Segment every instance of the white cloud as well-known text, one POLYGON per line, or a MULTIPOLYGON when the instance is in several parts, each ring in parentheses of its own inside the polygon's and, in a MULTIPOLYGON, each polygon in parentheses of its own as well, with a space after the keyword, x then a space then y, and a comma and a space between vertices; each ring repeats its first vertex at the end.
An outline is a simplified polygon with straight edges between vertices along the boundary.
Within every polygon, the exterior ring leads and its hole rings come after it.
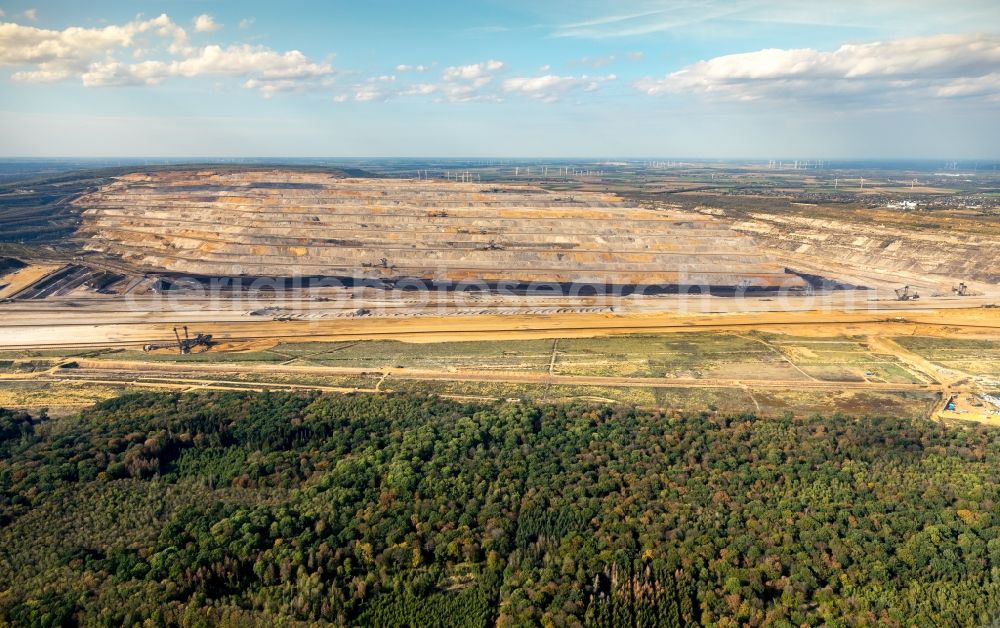
POLYGON ((242 86, 248 89, 257 90, 264 98, 270 98, 277 93, 298 92, 317 90, 332 87, 335 83, 335 79, 330 77, 307 80, 287 78, 251 78, 246 80, 242 86))
POLYGON ((359 102, 382 102, 402 93, 392 86, 396 83, 396 75, 380 75, 382 76, 371 77, 360 83, 351 86, 348 93, 339 94, 333 97, 335 102, 345 102, 352 99, 359 102))
POLYGON ((622 0, 614 2, 582 0, 558 12, 546 7, 547 3, 535 3, 547 22, 553 23, 551 36, 592 39, 626 38, 656 33, 677 32, 688 38, 753 38, 752 35, 773 36, 775 27, 834 28, 873 33, 875 37, 888 33, 916 35, 945 32, 969 32, 986 28, 994 30, 1000 16, 1000 5, 994 0, 965 0, 945 5, 938 0, 879 0, 875 2, 853 1, 810 3, 799 0, 622 0))
POLYGON ((954 79, 943 85, 937 87, 934 94, 941 98, 987 96, 992 100, 1000 100, 1000 71, 978 77, 954 79))
POLYGON ((116 50, 132 47, 140 34, 152 33, 169 40, 171 49, 180 52, 186 41, 186 33, 165 15, 153 19, 97 28, 70 27, 60 31, 50 30, 10 23, 0 24, 0 65, 47 65, 45 71, 61 70, 68 73, 86 68, 90 63, 116 50))
POLYGON ((453 66, 446 68, 443 74, 444 80, 472 80, 484 77, 493 72, 499 71, 505 67, 505 63, 492 59, 487 61, 479 63, 460 66, 453 66))
POLYGON ((623 55, 611 54, 606 56, 590 57, 584 57, 574 62, 574 64, 579 65, 588 66, 596 69, 622 61, 638 61, 644 58, 644 53, 640 52, 628 52, 623 55))
POLYGON ((0 9, 0 18, 2 18, 6 15, 4 10, 2 9, 0 9))
POLYGON ((168 64, 160 61, 145 61, 140 63, 128 64, 111 61, 109 62, 94 62, 81 77, 83 84, 88 87, 126 86, 139 85, 154 85, 160 83, 168 74, 168 64))
POLYGON ((390 94, 385 90, 380 89, 372 85, 366 85, 359 88, 354 95, 354 99, 359 102, 382 101, 386 100, 390 94))
POLYGON ((37 9, 31 8, 22 12, 23 17, 28 20, 32 22, 37 21, 37 9))
MULTIPOLYGON (((397 97, 431 97, 439 102, 458 103, 481 102, 499 102, 505 94, 522 96, 544 102, 553 102, 571 91, 593 91, 599 89, 602 83, 617 79, 613 74, 605 76, 558 76, 546 73, 532 77, 515 77, 496 83, 496 74, 507 67, 502 61, 489 60, 478 63, 448 67, 443 70, 439 81, 396 84, 396 75, 370 78, 345 90, 333 99, 337 102, 352 100, 363 102, 382 101, 397 97)), ((415 66, 401 64, 395 68, 400 73, 414 70, 415 66)))
POLYGON ((487 77, 481 77, 468 82, 444 81, 437 83, 416 83, 396 87, 392 85, 378 82, 378 78, 369 79, 364 83, 354 85, 348 95, 341 94, 334 98, 338 103, 350 99, 362 102, 377 101, 385 101, 395 97, 409 97, 436 96, 439 101, 454 103, 461 103, 481 101, 497 101, 496 95, 483 90, 492 80, 487 77))
MULTIPOLYGON (((187 32, 164 14, 156 18, 97 28, 71 27, 61 31, 49 30, 9 23, 0 25, 0 65, 22 66, 12 76, 13 80, 25 82, 52 82, 77 78, 87 87, 156 85, 171 77, 192 78, 206 76, 244 78, 244 87, 257 90, 267 97, 279 92, 332 86, 335 72, 329 61, 313 61, 297 50, 281 52, 265 46, 242 44, 195 47, 187 45, 187 32), (159 37, 160 43, 146 41, 150 36, 159 37), (131 63, 119 60, 118 55, 127 55, 131 63), (145 58, 154 53, 160 58, 145 58)), ((203 32, 219 27, 208 15, 195 19, 195 29, 203 32)))
POLYGON ((400 72, 427 72, 430 68, 429 66, 422 64, 413 65, 407 64, 399 64, 395 67, 395 71, 400 72))
POLYGON ((617 55, 609 55, 602 57, 584 57, 578 60, 577 64, 595 68, 599 68, 614 63, 617 59, 617 55))
POLYGON ((329 86, 332 82, 334 71, 330 64, 313 62, 300 52, 295 50, 282 53, 266 47, 243 44, 224 47, 213 45, 204 47, 185 59, 168 62, 158 61, 148 61, 132 64, 124 64, 117 62, 96 62, 81 77, 86 86, 155 85, 170 77, 183 77, 190 78, 208 76, 250 77, 243 84, 246 88, 259 90, 266 98, 278 92, 302 90, 311 87, 329 86))
POLYGON ((52 83, 61 81, 69 78, 70 74, 67 70, 49 67, 45 69, 20 71, 15 73, 10 77, 17 82, 39 83, 52 83))
POLYGON ((505 80, 502 85, 503 91, 510 93, 520 93, 545 102, 554 102, 569 91, 580 89, 587 91, 594 91, 600 88, 601 83, 616 80, 616 76, 611 74, 606 76, 591 77, 584 75, 579 77, 569 76, 545 75, 533 77, 516 77, 505 80))
MULTIPOLYGON (((405 97, 436 96, 439 101, 457 103, 499 100, 494 90, 487 89, 493 81, 493 73, 500 71, 506 66, 503 62, 491 59, 480 63, 448 67, 442 72, 440 81, 412 83, 397 85, 395 75, 376 76, 356 84, 334 97, 335 102, 343 102, 353 100, 361 102, 384 101, 397 97, 405 97)), ((416 72, 420 73, 429 71, 432 67, 428 65, 397 64, 395 71, 401 74, 416 72)))
MULTIPOLYGON (((671 3, 671 7, 665 8, 662 2, 642 2, 635 10, 601 16, 558 26, 553 34, 556 37, 566 37, 596 39, 636 36, 690 27, 705 22, 738 14, 749 2, 743 1, 680 0, 671 3)), ((621 5, 610 3, 600 6, 613 6, 617 9, 621 5)))
POLYGON ((193 22, 195 32, 213 32, 220 29, 221 25, 215 22, 213 17, 207 14, 201 14, 195 18, 193 22))
POLYGON ((492 80, 488 77, 480 77, 469 83, 459 83, 446 81, 438 85, 436 91, 442 95, 445 101, 455 103, 462 103, 478 101, 494 101, 498 99, 495 96, 483 90, 492 80))
POLYGON ((255 22, 255 18, 251 17, 241 19, 239 23, 239 27, 241 30, 245 30, 251 27, 255 22))
POLYGON ((403 95, 412 96, 430 95, 438 91, 438 86, 430 83, 419 83, 410 86, 400 93, 403 95))
POLYGON ((732 100, 833 98, 840 96, 882 98, 898 95, 946 98, 964 96, 995 96, 1000 94, 1000 35, 984 34, 956 34, 906 38, 883 42, 846 44, 831 52, 808 49, 770 49, 718 57, 693 64, 660 78, 648 78, 636 81, 636 87, 647 94, 694 93, 715 98, 732 100))
POLYGON ((329 63, 315 63, 298 50, 293 50, 282 53, 264 46, 254 46, 247 44, 231 45, 224 48, 218 45, 210 45, 203 48, 194 55, 181 61, 175 61, 170 64, 172 75, 191 77, 211 74, 220 75, 240 75, 255 74, 265 79, 308 78, 332 74, 333 70, 329 63))

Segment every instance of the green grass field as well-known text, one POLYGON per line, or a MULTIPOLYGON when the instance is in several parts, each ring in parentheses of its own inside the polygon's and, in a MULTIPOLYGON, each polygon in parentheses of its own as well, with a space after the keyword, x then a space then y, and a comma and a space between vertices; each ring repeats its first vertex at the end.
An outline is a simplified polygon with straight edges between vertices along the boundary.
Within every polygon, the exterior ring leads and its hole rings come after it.
MULTIPOLYGON (((396 341, 283 343, 269 349, 244 352, 210 351, 187 355, 121 350, 67 352, 0 352, 0 373, 22 373, 47 369, 62 359, 87 358, 177 364, 177 373, 163 374, 162 378, 187 377, 182 366, 188 363, 233 364, 233 372, 191 377, 238 383, 289 384, 367 389, 376 388, 384 368, 423 369, 454 372, 545 373, 551 369, 555 375, 645 378, 682 378, 743 381, 753 380, 875 382, 903 383, 927 381, 893 356, 871 352, 864 337, 811 338, 754 332, 746 333, 693 333, 579 339, 488 341, 414 344, 396 341), (237 366, 256 364, 344 367, 369 369, 371 374, 347 376, 239 372, 237 366)), ((604 386, 527 384, 503 382, 421 381, 388 377, 381 383, 381 390, 538 401, 588 400, 688 411, 715 410, 728 413, 748 411, 769 417, 789 412, 799 415, 835 412, 924 416, 933 402, 929 395, 845 391, 835 392, 709 387, 659 388, 651 386, 604 386)), ((907 337, 897 340, 901 345, 937 362, 984 375, 1000 371, 1000 344, 907 337)), ((8 390, 8 403, 19 394, 8 390)))
POLYGON ((894 339, 899 345, 935 363, 975 375, 1000 377, 1000 341, 978 340, 962 340, 909 336, 894 339))
MULTIPOLYGON (((178 363, 288 364, 372 369, 403 368, 456 371, 542 373, 550 370, 556 375, 653 378, 687 377, 717 379, 759 379, 887 382, 892 383, 923 382, 927 378, 912 372, 894 356, 872 353, 863 338, 813 339, 771 334, 686 333, 663 335, 641 335, 579 339, 451 342, 418 344, 395 341, 354 341, 348 342, 282 343, 270 349, 245 352, 210 351, 185 355, 124 350, 93 351, 65 354, 61 356, 178 363)), ((1000 360, 1000 343, 970 344, 966 341, 936 341, 908 338, 901 342, 919 345, 914 349, 931 359, 972 364, 973 372, 988 374, 1000 360)), ((59 352, 0 352, 0 368, 13 369, 29 363, 48 364, 60 357, 59 352)))

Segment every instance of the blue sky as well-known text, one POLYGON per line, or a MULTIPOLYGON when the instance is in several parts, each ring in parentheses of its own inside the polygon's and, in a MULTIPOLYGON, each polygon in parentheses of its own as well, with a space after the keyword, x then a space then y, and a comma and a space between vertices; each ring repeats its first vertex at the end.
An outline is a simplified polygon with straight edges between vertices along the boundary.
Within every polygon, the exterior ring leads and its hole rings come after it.
POLYGON ((749 0, 690 0, 405 2, 380 0, 343 2, 150 0, 77 2, 0 0, 0 154, 7 156, 616 156, 804 158, 873 157, 996 158, 1000 129, 1000 2, 979 0, 810 3, 749 0))

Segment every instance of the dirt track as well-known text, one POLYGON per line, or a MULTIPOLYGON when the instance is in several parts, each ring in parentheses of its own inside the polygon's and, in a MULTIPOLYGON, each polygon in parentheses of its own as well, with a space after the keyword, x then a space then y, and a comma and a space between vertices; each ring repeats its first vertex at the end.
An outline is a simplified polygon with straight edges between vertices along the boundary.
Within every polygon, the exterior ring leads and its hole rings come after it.
MULTIPOLYGON (((75 359, 78 368, 0 377, 9 380, 62 380, 107 383, 131 382, 141 379, 161 379, 187 383, 187 387, 206 385, 285 387, 290 385, 264 381, 228 381, 204 377, 209 374, 251 374, 261 376, 381 376, 389 389, 393 380, 492 382, 581 386, 662 388, 738 388, 796 390, 840 390, 851 389, 892 392, 909 391, 935 392, 941 387, 935 384, 850 381, 722 379, 684 377, 666 378, 638 377, 576 376, 535 373, 439 370, 396 368, 379 369, 261 364, 221 364, 187 363, 181 365, 168 363, 75 359)), ((355 389, 299 384, 292 387, 342 391, 355 389)))
MULTIPOLYGON (((260 340, 287 341, 323 341, 393 339, 411 342, 425 342, 583 337, 644 333, 672 333, 698 331, 745 331, 749 329, 804 336, 860 335, 877 336, 921 335, 951 337, 1000 338, 1000 309, 975 308, 890 312, 761 312, 722 314, 588 314, 445 317, 375 318, 299 321, 200 321, 194 331, 212 333, 218 341, 260 340)), ((178 323, 107 323, 56 325, 39 322, 35 324, 0 325, 0 348, 18 349, 22 348, 132 346, 150 342, 170 342, 173 338, 173 326, 183 323, 183 313, 177 313, 178 323)))

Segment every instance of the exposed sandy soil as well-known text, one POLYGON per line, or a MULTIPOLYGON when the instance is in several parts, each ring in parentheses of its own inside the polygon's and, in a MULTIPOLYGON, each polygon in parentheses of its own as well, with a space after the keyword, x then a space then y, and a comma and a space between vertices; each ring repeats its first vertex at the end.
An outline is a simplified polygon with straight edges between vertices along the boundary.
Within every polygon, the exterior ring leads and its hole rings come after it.
POLYGON ((51 416, 65 415, 103 400, 120 395, 124 388, 121 382, 108 383, 83 381, 79 382, 64 382, 48 381, 40 376, 29 380, 13 381, 0 379, 0 407, 9 408, 23 408, 36 411, 44 407, 51 416))
MULTIPOLYGON (((217 340, 227 342, 309 340, 322 341, 343 340, 394 339, 415 342, 437 342, 453 340, 501 340, 512 338, 586 337, 638 333, 665 333, 689 331, 737 331, 750 329, 807 336, 864 335, 909 335, 992 338, 1000 337, 1000 308, 960 309, 956 308, 886 312, 805 311, 716 314, 691 314, 669 313, 619 315, 611 314, 575 314, 536 316, 520 315, 498 316, 383 318, 295 321, 203 321, 190 327, 192 332, 212 333, 217 340)), ((0 347, 92 346, 139 345, 149 342, 169 342, 173 340, 173 326, 185 322, 175 313, 175 323, 129 323, 55 324, 36 319, 35 324, 0 325, 0 347)))
POLYGON ((960 392, 953 395, 946 396, 941 403, 941 408, 936 410, 936 416, 940 419, 947 421, 972 421, 1000 427, 1000 410, 969 393, 960 392), (953 399, 955 406, 955 411, 946 410, 942 407, 949 399, 953 399))
POLYGON ((0 299, 7 298, 12 296, 60 269, 62 265, 36 264, 32 264, 0 278, 0 285, 7 284, 6 286, 0 289, 0 299))

